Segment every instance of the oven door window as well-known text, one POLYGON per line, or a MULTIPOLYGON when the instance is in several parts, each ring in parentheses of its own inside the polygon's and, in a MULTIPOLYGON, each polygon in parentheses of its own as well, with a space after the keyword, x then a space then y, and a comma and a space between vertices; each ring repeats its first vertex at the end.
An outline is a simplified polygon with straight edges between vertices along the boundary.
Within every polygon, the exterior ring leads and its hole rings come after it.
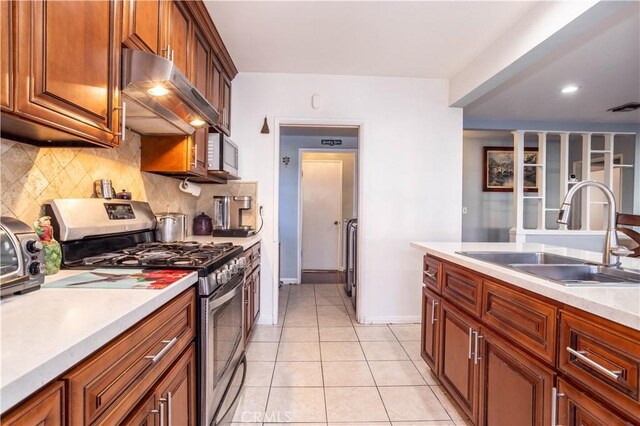
POLYGON ((13 242, 4 229, 0 228, 0 277, 4 278, 19 271, 20 267, 20 259, 13 242))
MULTIPOLYGON (((210 308, 208 315, 209 334, 208 341, 208 349, 207 354, 211 368, 208 373, 212 375, 214 388, 218 383, 226 371, 238 346, 242 339, 242 280, 234 280, 225 286, 229 291, 222 293, 225 294, 236 293, 228 300, 219 306, 210 308)), ((217 303, 215 298, 210 302, 213 306, 217 303)))

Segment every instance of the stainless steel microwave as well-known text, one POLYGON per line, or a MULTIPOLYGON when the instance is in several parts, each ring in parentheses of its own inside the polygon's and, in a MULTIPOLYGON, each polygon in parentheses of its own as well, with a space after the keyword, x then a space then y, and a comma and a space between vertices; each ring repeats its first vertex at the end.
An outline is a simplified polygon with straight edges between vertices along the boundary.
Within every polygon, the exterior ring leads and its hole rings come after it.
POLYGON ((210 133, 208 139, 208 152, 207 157, 208 170, 212 172, 222 172, 227 175, 231 179, 239 179, 238 168, 238 146, 230 139, 225 135, 221 133, 210 133))

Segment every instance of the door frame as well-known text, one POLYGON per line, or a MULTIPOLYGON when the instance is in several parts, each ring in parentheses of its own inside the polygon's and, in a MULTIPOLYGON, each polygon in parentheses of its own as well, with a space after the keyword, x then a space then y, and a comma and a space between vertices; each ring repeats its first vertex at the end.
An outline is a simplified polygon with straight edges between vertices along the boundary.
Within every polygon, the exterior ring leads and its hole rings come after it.
MULTIPOLYGON (((358 207, 356 201, 359 200, 358 193, 358 183, 359 179, 358 172, 358 149, 339 149, 331 148, 327 149, 317 148, 298 148, 298 172, 299 182, 297 194, 297 242, 298 246, 297 259, 297 282, 301 284, 302 272, 302 213, 303 209, 302 190, 302 157, 304 153, 350 153, 354 154, 354 173, 353 192, 354 198, 352 215, 358 211, 358 207)), ((342 246, 344 239, 343 225, 341 222, 339 234, 339 253, 342 253, 342 246)), ((345 266, 342 262, 343 258, 339 258, 338 265, 338 270, 345 266)), ((341 193, 342 200, 341 205, 344 200, 344 194, 341 193)), ((322 160, 307 160, 310 161, 324 161, 322 160)))
MULTIPOLYGON (((277 248, 279 243, 279 212, 280 190, 279 186, 280 176, 280 127, 293 126, 336 127, 345 127, 358 128, 358 146, 359 154, 357 158, 358 182, 358 204, 357 208, 359 219, 359 228, 357 244, 359 248, 357 262, 358 266, 357 271, 360 283, 360 289, 357 293, 356 305, 359 306, 362 299, 362 291, 366 273, 364 268, 366 248, 362 243, 366 228, 366 221, 363 198, 364 188, 362 176, 364 176, 366 167, 363 160, 363 149, 365 137, 365 122, 361 120, 325 119, 310 119, 274 117, 273 167, 273 179, 272 183, 274 198, 274 213, 272 219, 272 241, 274 249, 273 264, 278 265, 280 260, 280 255, 277 248)), ((273 314, 272 323, 276 325, 278 320, 279 300, 279 268, 272 268, 272 310, 273 314)))

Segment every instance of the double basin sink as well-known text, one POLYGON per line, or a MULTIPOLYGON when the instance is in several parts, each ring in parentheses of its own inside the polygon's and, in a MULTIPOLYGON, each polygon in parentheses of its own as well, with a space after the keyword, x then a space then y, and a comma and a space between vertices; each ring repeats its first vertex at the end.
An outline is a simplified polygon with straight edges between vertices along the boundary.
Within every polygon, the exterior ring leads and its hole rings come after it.
POLYGON ((456 252, 465 256, 510 268, 522 272, 537 276, 561 284, 569 286, 576 286, 595 285, 636 286, 640 285, 640 272, 596 264, 580 259, 554 254, 541 252, 501 252, 479 251, 456 252))

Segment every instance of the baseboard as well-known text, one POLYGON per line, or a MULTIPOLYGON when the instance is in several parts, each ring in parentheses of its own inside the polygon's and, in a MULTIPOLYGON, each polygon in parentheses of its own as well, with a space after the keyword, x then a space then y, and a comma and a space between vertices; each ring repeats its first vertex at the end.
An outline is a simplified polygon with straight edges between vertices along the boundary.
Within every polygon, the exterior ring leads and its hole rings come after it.
POLYGON ((281 282, 286 285, 297 284, 298 284, 298 279, 296 278, 281 278, 280 281, 281 282))
POLYGON ((272 325, 274 324, 273 317, 271 316, 266 316, 260 315, 260 316, 257 321, 257 324, 262 325, 272 325))
POLYGON ((368 317, 362 317, 358 318, 358 322, 363 325, 386 324, 415 324, 421 322, 421 316, 370 316, 368 317))

